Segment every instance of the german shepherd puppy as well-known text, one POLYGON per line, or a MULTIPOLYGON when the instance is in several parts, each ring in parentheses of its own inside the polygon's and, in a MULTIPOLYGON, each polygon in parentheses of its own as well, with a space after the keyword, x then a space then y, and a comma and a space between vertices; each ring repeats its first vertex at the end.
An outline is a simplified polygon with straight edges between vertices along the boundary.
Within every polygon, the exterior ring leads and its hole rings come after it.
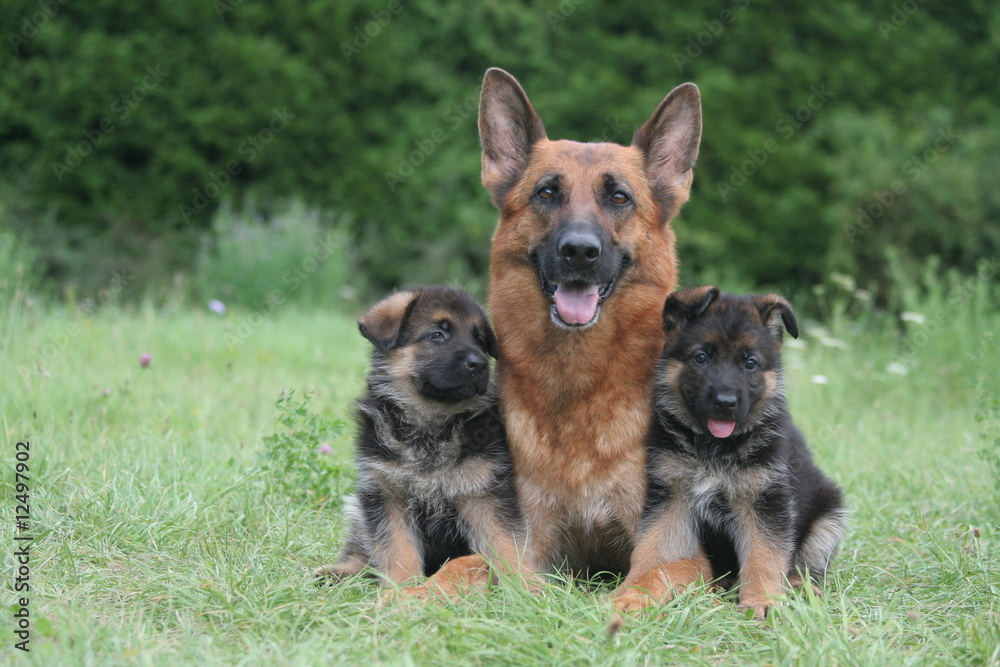
POLYGON ((523 89, 511 75, 495 67, 485 74, 479 111, 483 182, 501 216, 492 244, 489 300, 501 352, 497 364, 500 405, 517 474, 516 483, 528 527, 525 570, 542 572, 566 562, 576 571, 626 571, 643 504, 645 485, 645 436, 651 416, 649 395, 655 364, 663 345, 661 305, 675 286, 677 272, 673 231, 668 223, 688 197, 701 134, 700 98, 697 86, 685 83, 672 91, 634 136, 631 146, 550 140, 523 89))
POLYGON ((721 293, 711 285, 675 293, 665 302, 664 319, 667 341, 655 385, 655 418, 648 440, 648 488, 640 535, 632 561, 632 570, 618 592, 615 607, 626 611, 669 600, 673 589, 680 589, 697 579, 739 574, 739 608, 750 609, 761 619, 787 582, 797 586, 807 574, 818 582, 826 572, 844 535, 846 514, 840 489, 817 468, 803 437, 788 414, 781 375, 781 350, 784 329, 797 338, 797 321, 789 303, 779 295, 739 296, 721 293))
POLYGON ((359 476, 356 496, 349 499, 348 510, 352 520, 345 550, 337 564, 317 569, 316 575, 334 580, 357 574, 370 564, 387 584, 413 581, 416 577, 435 575, 433 582, 451 593, 457 585, 484 582, 488 568, 482 557, 501 565, 518 561, 516 543, 523 542, 520 513, 514 492, 513 468, 490 379, 488 357, 499 354, 495 336, 480 306, 467 293, 444 286, 397 292, 377 304, 359 319, 360 333, 374 345, 366 395, 357 404, 358 432, 355 451, 359 476))

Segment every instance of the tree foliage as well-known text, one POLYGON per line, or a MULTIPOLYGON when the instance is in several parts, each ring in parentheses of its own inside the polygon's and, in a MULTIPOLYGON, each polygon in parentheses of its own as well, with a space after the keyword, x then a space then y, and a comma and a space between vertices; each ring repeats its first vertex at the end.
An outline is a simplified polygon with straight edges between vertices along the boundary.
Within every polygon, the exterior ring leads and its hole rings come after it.
POLYGON ((9 224, 34 237, 52 275, 85 271, 101 248, 135 257, 150 249, 143 239, 189 239, 163 266, 190 268, 192 237, 211 229, 211 216, 222 202, 240 203, 251 193, 258 205, 294 197, 349 218, 362 267, 380 288, 402 282, 484 279, 496 216, 480 183, 476 107, 481 76, 488 66, 503 66, 522 81, 553 138, 626 142, 671 87, 689 79, 702 89, 705 131, 692 199, 676 224, 685 281, 733 278, 792 291, 819 280, 829 269, 851 270, 863 284, 884 278, 884 246, 893 245, 913 261, 936 252, 949 264, 971 272, 977 258, 996 254, 1000 241, 1000 199, 995 186, 1000 150, 1000 6, 982 0, 943 6, 917 0, 804 4, 783 0, 653 3, 636 0, 491 1, 480 3, 444 3, 427 0, 281 0, 271 3, 218 0, 62 2, 55 0, 11 0, 0 7, 7 45, 0 74, 0 185, 9 224))

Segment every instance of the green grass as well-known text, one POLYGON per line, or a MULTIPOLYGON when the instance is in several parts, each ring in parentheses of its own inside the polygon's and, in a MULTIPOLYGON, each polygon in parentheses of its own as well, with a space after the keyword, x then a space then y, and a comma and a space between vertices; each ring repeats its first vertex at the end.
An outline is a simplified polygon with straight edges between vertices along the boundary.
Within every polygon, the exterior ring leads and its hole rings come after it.
POLYGON ((34 623, 30 655, 14 650, 11 630, 0 630, 0 662, 36 664, 363 664, 603 664, 1000 665, 1000 589, 998 469, 979 451, 995 447, 998 343, 1000 317, 970 303, 951 305, 943 297, 924 305, 928 319, 942 312, 948 322, 901 364, 892 365, 897 336, 886 323, 841 321, 827 335, 808 326, 803 345, 787 350, 787 374, 793 414, 809 438, 820 465, 845 488, 852 515, 848 534, 821 599, 797 595, 762 624, 742 617, 729 599, 696 589, 655 614, 636 616, 614 638, 607 635, 609 589, 567 580, 536 597, 508 584, 452 605, 381 604, 377 587, 366 581, 317 590, 307 573, 335 555, 344 531, 337 497, 291 493, 287 484, 324 470, 341 490, 352 480, 350 429, 332 441, 329 455, 315 453, 315 424, 293 433, 278 422, 274 402, 290 388, 298 399, 312 391, 309 410, 323 421, 349 417, 351 400, 361 391, 367 346, 347 315, 284 309, 259 320, 234 310, 224 317, 191 309, 107 309, 92 315, 10 299, 0 317, 0 405, 4 438, 0 543, 4 549, 5 605, 13 603, 14 442, 30 439, 33 535, 30 609, 34 623), (271 443, 305 443, 285 478, 276 460, 264 457, 266 437, 271 443), (143 352, 153 355, 148 369, 138 365, 143 352))

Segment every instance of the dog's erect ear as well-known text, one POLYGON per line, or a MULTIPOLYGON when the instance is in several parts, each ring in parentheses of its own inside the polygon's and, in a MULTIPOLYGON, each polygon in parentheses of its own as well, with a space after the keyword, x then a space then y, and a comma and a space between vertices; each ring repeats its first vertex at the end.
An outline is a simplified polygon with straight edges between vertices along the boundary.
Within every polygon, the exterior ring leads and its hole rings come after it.
POLYGON ((401 291, 393 294, 379 302, 366 312, 358 321, 360 333, 382 352, 387 352, 395 347, 410 315, 418 301, 420 296, 419 291, 401 291))
POLYGON ((479 116, 479 128, 482 147, 482 182, 489 191, 494 205, 500 208, 504 194, 517 179, 527 164, 533 144, 547 137, 542 123, 532 107, 523 89, 513 76, 500 68, 490 68, 485 75, 480 99, 479 116))
POLYGON ((693 177, 693 168, 698 156, 702 127, 700 92, 694 83, 686 83, 677 87, 666 96, 646 123, 635 132, 632 144, 644 151, 647 174, 657 193, 672 211, 688 200, 693 177))
POLYGON ((487 322, 485 325, 484 340, 485 346, 485 350, 492 358, 497 359, 499 355, 499 346, 498 341, 490 324, 487 322))
POLYGON ((784 298, 775 294, 760 296, 755 296, 753 300, 760 314, 761 320, 770 331, 780 340, 783 336, 785 328, 793 338, 798 338, 799 330, 795 315, 789 302, 784 298))
POLYGON ((678 328, 687 322, 701 316, 719 295, 719 290, 714 286, 709 285, 677 291, 669 296, 665 303, 663 312, 664 328, 667 331, 678 328))

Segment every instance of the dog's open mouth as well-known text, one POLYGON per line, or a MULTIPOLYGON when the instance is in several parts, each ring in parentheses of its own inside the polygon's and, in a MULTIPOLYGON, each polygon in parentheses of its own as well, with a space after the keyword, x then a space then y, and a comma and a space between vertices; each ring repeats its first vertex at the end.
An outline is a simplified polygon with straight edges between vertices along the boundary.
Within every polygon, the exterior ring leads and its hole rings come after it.
POLYGON ((602 304, 613 292, 626 266, 624 260, 618 270, 610 281, 602 285, 591 284, 577 281, 558 283, 549 282, 540 269, 539 276, 543 293, 552 301, 550 312, 553 322, 559 326, 577 329, 583 329, 592 325, 598 320, 602 304))

